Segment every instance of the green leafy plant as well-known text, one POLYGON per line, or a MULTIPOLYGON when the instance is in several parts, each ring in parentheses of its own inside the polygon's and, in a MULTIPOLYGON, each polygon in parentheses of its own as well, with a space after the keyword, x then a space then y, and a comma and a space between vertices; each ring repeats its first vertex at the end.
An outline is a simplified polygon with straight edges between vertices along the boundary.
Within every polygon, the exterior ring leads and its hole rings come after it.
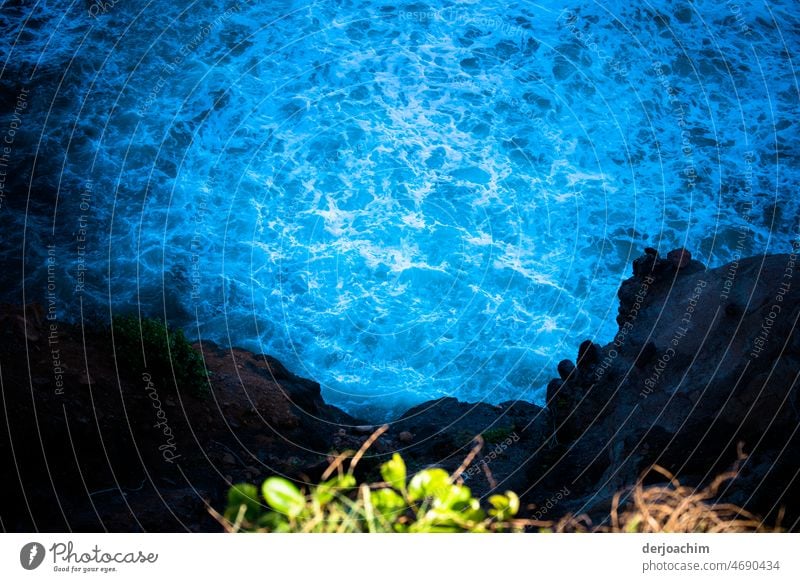
POLYGON ((146 370, 166 386, 173 384, 173 371, 175 381, 180 388, 202 395, 208 392, 208 377, 201 354, 194 349, 185 336, 182 330, 171 330, 163 322, 148 318, 140 319, 134 316, 122 316, 114 318, 111 330, 117 359, 121 366, 138 374, 146 370))
POLYGON ((613 497, 608 523, 593 526, 589 515, 566 514, 556 522, 516 518, 519 508, 519 498, 512 492, 489 496, 487 509, 482 508, 479 502, 459 480, 459 476, 476 456, 482 443, 481 438, 459 468, 452 475, 440 468, 426 469, 415 474, 408 480, 405 462, 397 452, 379 468, 383 482, 358 485, 352 471, 365 451, 387 427, 381 427, 365 444, 353 458, 348 471, 342 470, 347 454, 337 457, 322 477, 323 481, 304 492, 283 477, 269 477, 259 489, 253 484, 239 484, 229 488, 227 508, 223 516, 210 510, 228 532, 517 532, 525 530, 544 532, 690 532, 780 532, 780 525, 768 526, 764 520, 733 504, 714 502, 722 484, 738 475, 740 463, 747 457, 739 449, 739 459, 732 470, 720 475, 707 487, 701 490, 683 485, 669 472, 656 465, 650 469, 668 480, 666 485, 644 485, 645 472, 633 488, 617 492, 613 497), (620 503, 623 496, 628 497, 626 504, 620 503))
POLYGON ((229 532, 413 532, 418 533, 523 531, 523 521, 514 519, 519 509, 519 499, 512 491, 488 497, 488 507, 484 508, 458 478, 480 449, 481 439, 460 468, 452 474, 440 468, 425 469, 408 478, 406 464, 398 452, 380 467, 381 482, 359 484, 353 473, 356 465, 367 449, 387 427, 381 427, 352 458, 346 471, 343 466, 350 455, 339 455, 323 474, 321 482, 303 491, 284 477, 268 477, 259 489, 253 484, 239 484, 229 488, 227 508, 222 516, 211 511, 229 532))

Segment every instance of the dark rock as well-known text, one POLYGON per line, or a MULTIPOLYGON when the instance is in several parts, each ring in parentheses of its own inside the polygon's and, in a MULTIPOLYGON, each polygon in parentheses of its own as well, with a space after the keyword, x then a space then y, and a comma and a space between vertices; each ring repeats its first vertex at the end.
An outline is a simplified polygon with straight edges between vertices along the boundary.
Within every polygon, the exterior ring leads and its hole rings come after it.
POLYGON ((692 259, 692 255, 688 250, 681 248, 670 251, 667 255, 667 259, 672 263, 675 268, 680 269, 688 266, 692 259))
POLYGON ((727 317, 736 318, 740 317, 743 312, 740 306, 734 303, 728 303, 725 307, 724 312, 727 317))
MULTIPOLYGON (((59 490, 59 500, 43 495, 29 514, 23 501, 0 506, 0 519, 7 530, 86 531, 186 531, 219 531, 219 526, 206 511, 207 502, 218 508, 223 507, 227 485, 218 472, 223 468, 235 480, 249 479, 253 468, 299 477, 305 467, 326 462, 338 426, 360 424, 358 420, 323 402, 317 384, 293 375, 272 359, 238 349, 223 349, 207 341, 197 345, 211 374, 211 393, 207 398, 177 387, 155 382, 160 412, 154 406, 140 374, 118 373, 111 345, 104 330, 59 323, 59 356, 70 373, 64 377, 63 394, 55 393, 46 322, 36 320, 37 307, 29 305, 27 318, 37 334, 16 325, 23 308, 0 305, 0 362, 5 389, 2 413, 15 440, 0 440, 0 469, 14 465, 30 494, 41 483, 52 482, 59 490), (20 455, 16 442, 42 442, 40 453, 20 455), (31 381, 24 356, 26 337, 31 355, 31 381), (196 491, 205 491, 207 499, 196 496, 196 491), (265 466, 267 456, 275 459, 265 466)), ((9 500, 24 499, 20 486, 14 483, 6 493, 9 500)))
POLYGON ((641 256, 633 261, 633 275, 636 277, 646 276, 652 272, 658 260, 656 255, 646 254, 641 256))
MULTIPOLYGON (((599 492, 589 479, 583 492, 597 500, 617 488, 634 482, 639 473, 655 462, 690 479, 695 475, 701 480, 727 468, 736 458, 736 443, 742 441, 760 456, 781 458, 780 453, 800 422, 798 389, 794 379, 800 360, 795 352, 781 349, 797 340, 796 318, 800 315, 800 287, 781 294, 780 275, 793 260, 786 254, 740 260, 736 287, 731 291, 728 304, 754 306, 738 315, 735 327, 729 319, 716 317, 728 266, 707 270, 695 260, 681 268, 679 277, 652 278, 626 341, 633 349, 620 351, 601 380, 573 395, 570 390, 558 397, 569 401, 570 414, 558 437, 569 443, 574 459, 561 465, 565 482, 584 474, 577 470, 572 478, 569 467, 583 460, 583 454, 604 456, 609 462, 601 483, 611 483, 607 491, 599 492), (605 379, 612 376, 622 379, 612 383, 605 379), (765 321, 770 331, 764 339, 765 321), (772 306, 780 304, 779 314, 772 306)), ((798 516, 800 488, 786 476, 799 468, 796 459, 779 474, 760 473, 770 491, 781 491, 781 502, 794 523, 798 516)), ((620 296, 630 310, 642 278, 625 281, 620 296)), ((764 515, 776 511, 775 502, 758 505, 753 499, 747 508, 764 515)), ((589 509, 578 502, 572 510, 589 509)))
POLYGON ((562 380, 566 380, 572 375, 575 370, 575 364, 570 360, 566 359, 559 362, 557 368, 558 374, 562 380))
POLYGON ((648 342, 642 349, 636 360, 635 364, 637 368, 642 368, 651 363, 657 354, 657 350, 655 344, 652 342, 648 342))
POLYGON ((580 344, 578 352, 577 363, 579 370, 586 370, 595 365, 600 361, 600 349, 598 345, 589 340, 586 340, 580 344))
POLYGON ((558 379, 551 379, 547 386, 546 395, 546 403, 549 409, 554 406, 555 400, 558 395, 561 391, 563 386, 563 382, 558 379))

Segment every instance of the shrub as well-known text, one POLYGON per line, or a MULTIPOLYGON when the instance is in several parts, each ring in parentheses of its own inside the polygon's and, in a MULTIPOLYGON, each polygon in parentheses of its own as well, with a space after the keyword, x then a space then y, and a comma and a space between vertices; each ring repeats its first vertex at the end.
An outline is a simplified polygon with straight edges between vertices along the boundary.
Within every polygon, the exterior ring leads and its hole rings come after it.
POLYGON ((111 330, 116 357, 120 366, 135 373, 148 372, 166 386, 173 384, 173 375, 178 387, 200 395, 208 393, 208 378, 202 357, 191 345, 181 330, 170 330, 163 322, 150 318, 140 319, 134 316, 114 317, 111 330))
POLYGON ((513 519, 519 509, 519 498, 512 492, 490 496, 488 509, 482 508, 478 499, 473 497, 469 488, 460 483, 458 478, 465 465, 452 475, 440 468, 424 469, 408 479, 405 462, 397 452, 379 468, 383 482, 359 484, 353 474, 354 469, 364 452, 387 427, 375 433, 351 460, 347 472, 342 468, 349 455, 341 455, 329 466, 320 483, 303 492, 290 481, 281 477, 268 477, 259 490, 252 484, 237 484, 229 490, 227 508, 222 516, 216 515, 228 532, 407 532, 412 533, 521 531, 523 526, 513 519))

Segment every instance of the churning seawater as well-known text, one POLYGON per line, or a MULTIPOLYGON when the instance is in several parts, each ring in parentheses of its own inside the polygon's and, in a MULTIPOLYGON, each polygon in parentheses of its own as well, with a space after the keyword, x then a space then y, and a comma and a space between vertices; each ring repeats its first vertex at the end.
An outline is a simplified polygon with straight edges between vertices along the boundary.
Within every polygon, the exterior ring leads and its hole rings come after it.
MULTIPOLYGON (((616 330, 617 289, 645 245, 665 252, 683 245, 712 267, 751 253, 788 251, 797 222, 798 86, 792 60, 798 53, 798 22, 793 2, 510 2, 494 0, 408 4, 379 1, 96 1, 2 7, 4 81, 8 94, 3 131, 18 117, 9 185, 17 186, 0 211, 6 240, 25 241, 26 297, 35 298, 46 291, 48 244, 54 245, 59 318, 75 320, 82 312, 143 312, 185 327, 190 335, 273 354, 296 373, 320 381, 327 400, 360 415, 379 419, 426 399, 447 395, 470 401, 538 400, 559 359, 573 356, 583 338, 608 341, 616 330), (12 112, 21 86, 31 89, 24 111, 12 112)), ((9 243, 2 250, 9 262, 18 251, 9 243)))

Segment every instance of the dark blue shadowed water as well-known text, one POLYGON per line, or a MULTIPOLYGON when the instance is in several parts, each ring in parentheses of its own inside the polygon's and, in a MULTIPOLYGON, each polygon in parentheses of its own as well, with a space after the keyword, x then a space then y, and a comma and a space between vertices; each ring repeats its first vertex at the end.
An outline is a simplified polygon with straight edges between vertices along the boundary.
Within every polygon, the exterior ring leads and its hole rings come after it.
POLYGON ((26 298, 47 296, 49 255, 51 290, 59 320, 76 320, 83 313, 143 311, 187 328, 189 335, 274 354, 297 373, 319 381, 329 402, 375 419, 445 394, 469 401, 539 400, 559 358, 572 357, 583 338, 607 342, 616 330, 616 290, 645 245, 665 252, 683 245, 712 267, 749 254, 787 251, 797 230, 798 84, 792 62, 799 50, 795 3, 655 2, 523 2, 487 1, 402 4, 378 1, 133 3, 117 2, 58 2, 3 9, 3 78, 7 92, 3 130, 9 129, 22 85, 30 89, 11 151, 9 186, 1 211, 4 261, 16 264, 24 235, 26 298))

